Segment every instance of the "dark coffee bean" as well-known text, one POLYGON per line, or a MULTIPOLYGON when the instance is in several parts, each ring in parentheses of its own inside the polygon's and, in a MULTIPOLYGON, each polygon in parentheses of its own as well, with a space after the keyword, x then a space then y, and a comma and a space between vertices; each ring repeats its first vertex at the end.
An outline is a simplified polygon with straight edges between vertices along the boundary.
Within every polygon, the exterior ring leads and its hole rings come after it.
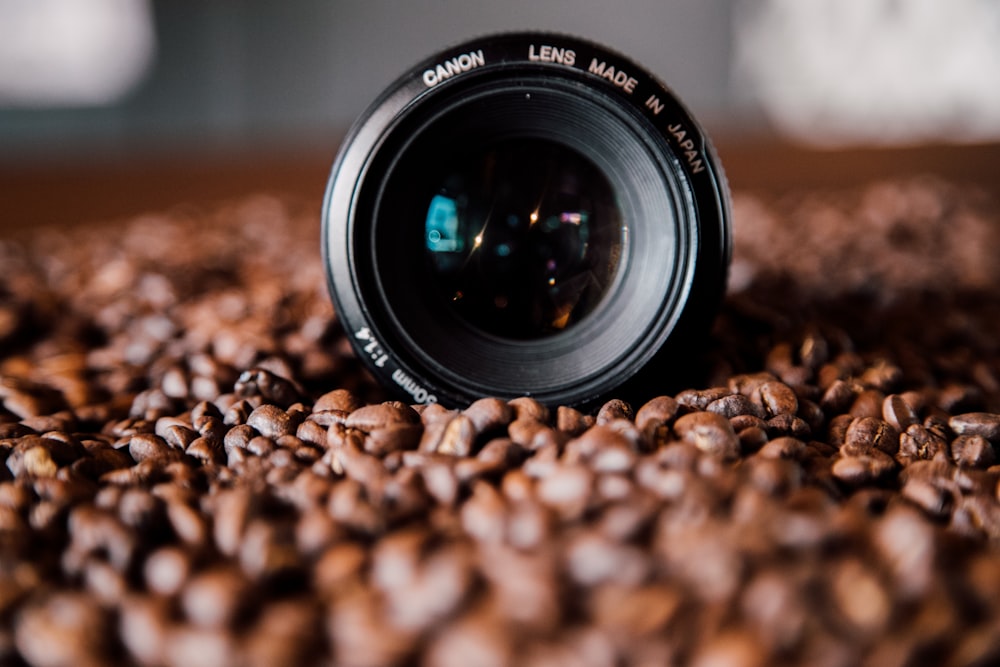
POLYGON ((820 402, 821 407, 829 414, 846 412, 855 401, 857 393, 850 383, 840 379, 837 379, 828 386, 820 402))
POLYGON ((707 412, 693 412, 678 418, 674 425, 674 431, 678 438, 695 446, 702 451, 717 456, 725 458, 734 458, 738 456, 740 451, 739 441, 728 419, 720 415, 707 412))
POLYGON ((586 416, 574 409, 566 406, 560 406, 557 411, 557 429, 573 437, 580 434, 592 425, 594 421, 592 417, 586 416))
POLYGON ((760 419, 765 418, 765 412, 760 406, 752 402, 748 397, 741 394, 732 394, 716 400, 710 403, 706 407, 706 411, 719 414, 729 419, 739 416, 751 416, 760 419))
POLYGON ((808 424, 802 419, 791 414, 785 413, 773 417, 765 422, 765 429, 770 437, 790 436, 801 439, 808 439, 811 435, 811 431, 808 424))
POLYGON ((766 414, 761 416, 795 415, 798 411, 798 399, 795 393, 787 384, 772 381, 761 384, 750 398, 764 410, 766 414))
POLYGON ((711 402, 728 395, 732 393, 728 387, 715 387, 703 390, 696 390, 692 389, 683 391, 675 396, 676 403, 687 411, 704 411, 711 402))
POLYGON ((506 427, 514 418, 514 409, 506 402, 497 398, 484 398, 476 401, 462 412, 471 421, 477 433, 488 432, 506 427))
POLYGON ((165 440, 151 433, 137 433, 130 438, 128 448, 129 453, 136 462, 140 462, 148 459, 153 460, 162 459, 172 455, 176 457, 176 450, 172 450, 165 440))
POLYGON ((908 459, 923 459, 927 460, 946 457, 948 453, 948 445, 946 439, 921 425, 913 424, 899 437, 899 456, 908 459))
POLYGON ((795 460, 801 460, 806 454, 806 445, 800 440, 789 437, 780 437, 769 441, 760 448, 757 455, 764 458, 775 458, 795 460))
POLYGON ((420 423, 420 415, 409 406, 398 402, 389 402, 380 404, 365 406, 350 413, 345 422, 345 426, 367 432, 380 428, 385 428, 395 424, 415 424, 420 423))
POLYGON ((845 456, 834 462, 831 471, 834 476, 845 483, 856 486, 873 483, 887 478, 893 474, 897 467, 895 461, 881 450, 873 449, 869 453, 845 456))
POLYGON ((369 432, 364 442, 364 449, 369 453, 381 457, 393 451, 416 448, 419 444, 424 431, 421 424, 401 424, 397 423, 384 428, 375 429, 369 432))
POLYGON ((434 452, 458 456, 469 456, 472 452, 473 445, 477 434, 473 422, 463 414, 458 414, 443 422, 437 422, 425 428, 419 444, 419 451, 424 452, 434 452))
POLYGON ((297 425, 285 410, 270 404, 264 404, 254 410, 248 417, 246 423, 264 437, 275 439, 283 435, 294 434, 297 425))
POLYGON ((1000 414, 980 412, 957 415, 950 418, 948 424, 954 433, 958 435, 978 435, 990 441, 1000 443, 1000 414))
POLYGON ((223 422, 228 426, 245 424, 250 414, 254 409, 252 402, 245 399, 240 399, 227 408, 223 416, 223 422))
POLYGON ((850 414, 857 418, 871 417, 872 418, 882 418, 882 408, 885 398, 884 393, 876 389, 867 389, 860 392, 856 397, 849 410, 850 414))
POLYGON ((917 478, 910 478, 903 486, 901 492, 902 496, 913 503, 934 518, 943 518, 950 514, 952 507, 952 497, 946 490, 925 479, 917 478))
POLYGON ((513 419, 531 419, 548 424, 550 417, 549 409, 543 404, 531 397, 518 397, 507 402, 514 411, 513 419))
POLYGON ((908 427, 913 424, 920 423, 916 413, 901 395, 891 394, 885 398, 882 408, 882 418, 895 429, 900 432, 905 432, 908 427))
POLYGON ((596 416, 595 420, 596 424, 601 425, 616 419, 632 420, 634 417, 634 412, 629 404, 619 399, 611 399, 602 405, 596 416))
POLYGON ((313 406, 313 410, 317 412, 319 411, 334 410, 350 413, 362 407, 363 403, 353 394, 349 391, 344 389, 338 389, 329 392, 320 397, 313 406))
POLYGON ((768 437, 766 432, 763 428, 755 426, 750 426, 737 431, 737 436, 739 439, 741 452, 745 455, 756 452, 768 442, 768 437))
POLYGON ((984 469, 989 467, 995 463, 996 459, 994 448, 987 439, 980 435, 960 435, 950 445, 951 455, 956 464, 964 468, 973 468, 984 469))
POLYGON ((263 401, 284 407, 290 406, 300 400, 301 394, 294 383, 283 377, 263 368, 254 368, 241 373, 234 386, 234 392, 242 398, 259 396, 263 401))
POLYGON ((900 436, 898 431, 888 423, 880 419, 869 417, 865 417, 854 420, 846 431, 844 444, 841 449, 847 455, 868 454, 874 447, 893 457, 899 449, 900 436))

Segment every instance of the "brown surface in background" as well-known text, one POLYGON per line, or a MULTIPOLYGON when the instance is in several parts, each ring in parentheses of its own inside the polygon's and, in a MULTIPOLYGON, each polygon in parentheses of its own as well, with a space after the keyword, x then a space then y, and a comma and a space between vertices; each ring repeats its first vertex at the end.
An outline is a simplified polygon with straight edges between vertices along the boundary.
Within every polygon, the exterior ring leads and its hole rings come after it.
MULTIPOLYGON (((211 205, 251 193, 268 192, 321 202, 334 153, 332 141, 330 150, 294 153, 207 154, 182 158, 149 158, 141 160, 94 160, 87 163, 0 164, 0 234, 17 237, 39 225, 84 224, 91 221, 116 219, 184 204, 211 205)), ((994 193, 1000 190, 997 176, 1000 171, 1000 144, 909 148, 824 151, 802 148, 770 140, 750 141, 718 141, 719 152, 733 190, 769 194, 791 190, 852 186, 891 177, 933 174, 953 182, 979 185, 994 193)))

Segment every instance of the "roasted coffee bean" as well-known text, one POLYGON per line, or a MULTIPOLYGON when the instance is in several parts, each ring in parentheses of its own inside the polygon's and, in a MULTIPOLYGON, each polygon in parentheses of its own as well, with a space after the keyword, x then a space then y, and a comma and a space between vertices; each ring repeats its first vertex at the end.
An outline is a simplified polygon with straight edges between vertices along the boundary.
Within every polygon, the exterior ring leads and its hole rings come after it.
POLYGON ((530 397, 518 397, 507 402, 514 411, 513 419, 531 419, 543 423, 549 423, 550 415, 550 411, 545 405, 530 397))
POLYGON ((696 390, 692 389, 683 391, 675 396, 675 400, 678 406, 688 411, 704 411, 710 403, 732 393, 728 387, 715 387, 703 390, 696 390))
POLYGON ((843 482, 856 486, 868 484, 884 480, 896 471, 896 464, 891 457, 877 449, 873 449, 869 452, 845 456, 834 462, 831 471, 833 475, 843 482))
POLYGON ((294 383, 283 377, 263 368, 255 368, 243 372, 236 381, 234 391, 239 397, 251 397, 258 396, 263 400, 278 406, 287 407, 300 400, 301 395, 294 383))
POLYGON ((786 384, 779 382, 765 382, 759 386, 750 398, 766 412, 763 416, 773 417, 783 415, 795 415, 798 410, 798 399, 793 390, 786 384))
POLYGON ((882 417, 887 423, 900 432, 905 432, 908 427, 914 424, 920 423, 917 414, 901 395, 891 394, 885 398, 882 408, 882 417))
POLYGON ((692 412, 677 419, 673 427, 677 437, 707 453, 725 458, 737 457, 739 453, 739 441, 730 423, 724 416, 708 412, 692 412))
POLYGON ((365 406, 351 412, 344 422, 347 427, 369 432, 376 429, 388 427, 395 424, 415 424, 420 422, 420 415, 410 407, 398 402, 389 402, 380 404, 365 406))
POLYGON ((948 424, 954 433, 958 435, 977 435, 993 442, 1000 443, 1000 414, 978 412, 980 413, 970 413, 954 416, 949 419, 948 424))
POLYGON ((847 455, 858 455, 870 453, 872 449, 878 449, 892 457, 899 449, 899 440, 900 436, 898 430, 890 424, 879 419, 871 417, 865 417, 854 420, 847 429, 841 451, 847 455))
POLYGON ((485 398, 477 400, 462 412, 472 423, 476 433, 491 432, 505 427, 514 419, 514 409, 506 402, 497 398, 485 398))
POLYGON ((752 402, 748 397, 741 394, 732 394, 718 399, 710 403, 706 407, 706 411, 718 414, 730 419, 740 416, 751 416, 760 419, 765 418, 765 411, 758 405, 752 402))
POLYGON ((956 464, 964 468, 987 468, 994 464, 996 460, 994 448, 987 439, 980 435, 959 435, 951 444, 950 448, 952 457, 956 464))

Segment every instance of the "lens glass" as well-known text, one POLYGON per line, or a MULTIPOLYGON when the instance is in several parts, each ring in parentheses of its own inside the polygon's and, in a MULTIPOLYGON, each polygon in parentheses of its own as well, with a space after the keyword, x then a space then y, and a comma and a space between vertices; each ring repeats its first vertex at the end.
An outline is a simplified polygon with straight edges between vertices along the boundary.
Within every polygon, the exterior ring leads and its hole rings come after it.
POLYGON ((424 246, 427 266, 436 291, 466 322, 490 334, 515 339, 533 339, 560 333, 592 312, 606 294, 618 270, 623 246, 623 220, 610 182, 593 163, 578 152, 554 142, 533 138, 502 139, 484 148, 464 151, 439 163, 448 165, 431 176, 434 185, 425 198, 424 246))

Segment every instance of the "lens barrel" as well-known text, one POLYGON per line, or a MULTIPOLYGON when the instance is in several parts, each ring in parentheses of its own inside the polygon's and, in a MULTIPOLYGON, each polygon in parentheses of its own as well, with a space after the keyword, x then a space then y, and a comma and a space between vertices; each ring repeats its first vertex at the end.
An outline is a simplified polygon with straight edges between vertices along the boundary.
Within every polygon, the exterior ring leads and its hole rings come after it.
POLYGON ((671 91, 637 64, 606 48, 578 38, 546 33, 509 33, 482 38, 447 49, 421 63, 389 87, 350 129, 334 164, 324 200, 322 245, 330 290, 340 320, 358 355, 380 381, 406 401, 461 406, 483 396, 532 396, 549 405, 585 406, 644 387, 669 384, 669 376, 690 361, 690 349, 705 333, 723 294, 731 251, 729 199, 724 176, 706 135, 671 91))

